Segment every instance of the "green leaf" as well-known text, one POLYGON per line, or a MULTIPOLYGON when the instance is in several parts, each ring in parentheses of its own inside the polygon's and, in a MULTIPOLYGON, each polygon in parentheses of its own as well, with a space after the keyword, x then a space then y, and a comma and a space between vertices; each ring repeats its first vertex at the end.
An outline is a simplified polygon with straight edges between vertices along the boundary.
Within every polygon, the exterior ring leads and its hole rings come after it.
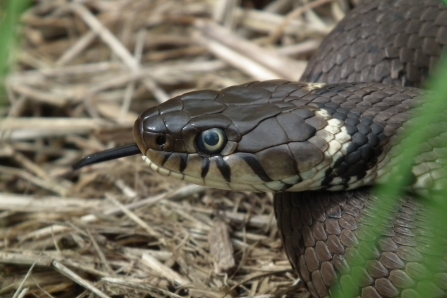
POLYGON ((10 53, 15 53, 15 47, 17 40, 18 33, 17 26, 20 14, 30 5, 30 1, 26 0, 8 0, 3 2, 0 6, 0 76, 0 106, 6 103, 4 92, 4 79, 8 69, 8 62, 10 57, 10 53))

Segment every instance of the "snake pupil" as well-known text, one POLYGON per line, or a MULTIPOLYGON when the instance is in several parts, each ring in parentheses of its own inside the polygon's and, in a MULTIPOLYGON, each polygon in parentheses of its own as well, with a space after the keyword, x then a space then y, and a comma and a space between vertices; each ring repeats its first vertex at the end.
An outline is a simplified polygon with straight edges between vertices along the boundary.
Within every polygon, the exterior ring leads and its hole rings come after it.
POLYGON ((219 141, 219 135, 214 131, 206 131, 204 134, 203 139, 206 144, 210 146, 215 146, 219 141))

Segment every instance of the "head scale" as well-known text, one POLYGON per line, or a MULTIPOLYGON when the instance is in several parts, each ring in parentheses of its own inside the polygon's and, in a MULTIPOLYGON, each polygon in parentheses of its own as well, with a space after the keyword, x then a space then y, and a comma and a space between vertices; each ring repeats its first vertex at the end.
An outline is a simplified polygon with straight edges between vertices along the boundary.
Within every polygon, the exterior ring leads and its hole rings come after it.
MULTIPOLYGON (((312 167, 315 160, 311 155, 316 155, 316 159, 321 160, 316 147, 310 143, 292 146, 301 146, 303 153, 298 159, 290 153, 288 146, 290 140, 309 137, 315 133, 313 126, 305 125, 303 117, 285 111, 298 109, 294 104, 285 102, 270 102, 271 94, 269 90, 258 88, 254 91, 248 84, 229 88, 219 91, 204 90, 184 94, 143 112, 135 122, 133 133, 136 142, 149 166, 160 174, 170 176, 200 185, 228 189, 263 191, 272 191, 285 190, 299 182, 301 178, 298 174, 296 160, 301 160, 301 170, 312 167), (288 120, 299 122, 304 129, 299 136, 289 136, 286 128, 288 120)), ((314 115, 311 111, 308 116, 314 115)))

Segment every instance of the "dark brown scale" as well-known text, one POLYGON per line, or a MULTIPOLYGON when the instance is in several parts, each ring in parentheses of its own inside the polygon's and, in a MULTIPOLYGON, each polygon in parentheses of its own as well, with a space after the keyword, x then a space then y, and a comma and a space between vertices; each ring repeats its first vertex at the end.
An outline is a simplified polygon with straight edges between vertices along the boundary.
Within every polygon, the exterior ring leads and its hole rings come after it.
POLYGON ((393 214, 395 218, 390 218, 390 225, 394 227, 394 233, 384 232, 374 248, 376 252, 371 260, 366 260, 367 268, 351 268, 342 260, 355 252, 355 248, 366 238, 358 233, 363 220, 368 214, 371 203, 379 198, 370 198, 368 189, 340 193, 328 192, 303 192, 298 196, 294 193, 285 193, 277 194, 275 198, 275 209, 279 224, 290 260, 313 295, 320 297, 328 296, 328 286, 333 284, 336 280, 334 273, 340 268, 346 266, 345 271, 360 274, 362 280, 359 290, 359 294, 363 293, 363 297, 374 297, 373 292, 389 298, 402 294, 405 289, 418 291, 422 297, 445 297, 446 286, 442 283, 447 275, 447 265, 443 263, 438 272, 431 273, 421 262, 430 254, 429 250, 417 249, 424 247, 424 240, 420 240, 412 235, 420 235, 419 229, 424 228, 424 204, 410 197, 403 197, 397 201, 393 214), (419 288, 429 290, 436 296, 422 295, 419 288), (411 236, 411 241, 399 241, 407 236, 411 236), (328 283, 321 283, 320 278, 331 281, 328 283), (438 285, 430 281, 439 279, 438 285), (414 209, 405 208, 410 204, 414 209), (399 216, 406 213, 410 216, 399 216), (301 220, 295 218, 301 215, 301 220))
MULTIPOLYGON (((363 218, 377 216, 369 212, 370 204, 378 198, 370 197, 369 188, 345 192, 322 192, 280 193, 275 195, 275 211, 279 227, 290 262, 311 293, 316 297, 328 297, 330 286, 337 283, 337 276, 341 268, 362 277, 363 282, 358 287, 358 295, 362 297, 447 297, 447 255, 437 272, 431 273, 422 263, 431 252, 425 243, 433 241, 433 233, 427 230, 426 222, 430 215, 425 206, 415 198, 406 195, 397 202, 394 211, 382 236, 375 246, 372 259, 366 260, 367 268, 350 268, 344 258, 355 252, 361 241, 370 238, 365 228, 360 235, 359 227, 366 228, 362 224, 363 218)), ((350 82, 378 82, 395 85, 420 87, 424 83, 442 52, 447 52, 447 9, 438 0, 382 0, 378 1, 366 1, 351 12, 322 43, 317 54, 311 59, 301 81, 333 83, 350 82)), ((344 121, 351 136, 357 133, 367 136, 369 144, 378 145, 385 136, 399 128, 399 108, 386 109, 378 114, 370 110, 362 111, 362 107, 355 104, 355 98, 368 98, 369 103, 378 102, 380 106, 386 106, 393 100, 402 100, 404 105, 407 97, 413 90, 398 94, 393 87, 373 93, 367 85, 351 93, 347 84, 340 92, 340 100, 333 92, 331 100, 351 112, 344 121), (365 117, 375 121, 364 126, 356 119, 360 114, 362 122, 365 117)), ((441 143, 439 132, 433 132, 429 141, 430 147, 441 143)), ((375 157, 377 153, 369 146, 361 151, 363 156, 375 157)), ((352 282, 347 274, 338 277, 341 287, 352 282)), ((343 119, 345 112, 333 111, 337 119, 343 119)), ((366 142, 357 139, 357 147, 366 142)), ((331 93, 327 92, 323 95, 331 97, 331 93)), ((359 148, 351 148, 353 153, 359 148)))
POLYGON ((447 44, 447 14, 440 0, 417 0, 413 1, 405 0, 383 1, 366 1, 351 12, 346 17, 321 44, 317 53, 310 61, 301 81, 333 83, 348 82, 380 82, 388 84, 420 87, 426 79, 435 63, 447 44))

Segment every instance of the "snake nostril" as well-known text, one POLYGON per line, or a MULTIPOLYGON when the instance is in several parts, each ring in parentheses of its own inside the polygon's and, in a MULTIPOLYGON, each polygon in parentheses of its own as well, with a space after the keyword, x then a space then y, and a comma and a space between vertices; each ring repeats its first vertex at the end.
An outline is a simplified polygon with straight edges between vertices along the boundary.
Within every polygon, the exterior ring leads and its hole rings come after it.
POLYGON ((165 144, 166 142, 166 137, 164 135, 160 135, 159 137, 158 135, 155 141, 157 145, 161 146, 165 144))

